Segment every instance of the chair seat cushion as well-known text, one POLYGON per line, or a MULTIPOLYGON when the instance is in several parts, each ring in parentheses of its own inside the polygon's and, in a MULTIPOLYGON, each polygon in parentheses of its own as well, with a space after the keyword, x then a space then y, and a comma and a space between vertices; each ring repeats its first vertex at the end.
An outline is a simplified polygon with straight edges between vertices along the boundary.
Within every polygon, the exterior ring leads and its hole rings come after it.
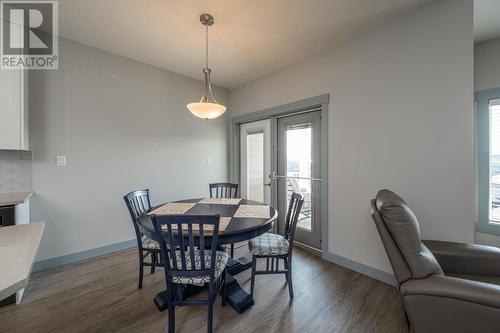
POLYGON ((250 240, 249 245, 250 251, 255 255, 283 255, 288 253, 289 246, 289 242, 282 236, 277 234, 269 233, 265 233, 265 234, 250 240))
POLYGON ((148 250, 159 250, 160 248, 160 247, 159 243, 145 236, 143 236, 142 239, 142 245, 143 249, 148 250))
MULTIPOLYGON (((210 282, 210 275, 201 275, 199 276, 190 277, 176 276, 172 276, 173 283, 186 284, 202 285, 210 282)), ((226 266, 229 258, 229 256, 227 253, 220 251, 216 251, 215 266, 214 278, 217 279, 220 277, 226 266)), ((205 250, 204 253, 205 268, 208 269, 211 267, 211 250, 205 250)), ((195 269, 201 269, 201 251, 194 251, 195 259, 195 269)), ((181 256, 180 251, 176 251, 177 268, 182 270, 182 260, 181 256)), ((186 267, 187 271, 191 271, 191 259, 188 251, 185 254, 186 263, 186 267)), ((172 265, 173 269, 175 267, 172 265)))

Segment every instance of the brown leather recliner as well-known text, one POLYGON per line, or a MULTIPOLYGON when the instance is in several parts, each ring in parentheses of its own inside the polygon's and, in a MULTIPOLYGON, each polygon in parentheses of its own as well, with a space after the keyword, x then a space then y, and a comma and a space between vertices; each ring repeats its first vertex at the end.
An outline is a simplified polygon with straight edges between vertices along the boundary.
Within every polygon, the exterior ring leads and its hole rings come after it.
POLYGON ((372 215, 393 269, 402 298, 404 307, 412 333, 453 332, 500 332, 500 248, 451 242, 421 240, 418 222, 414 214, 403 199, 389 190, 380 190, 372 201, 372 215))

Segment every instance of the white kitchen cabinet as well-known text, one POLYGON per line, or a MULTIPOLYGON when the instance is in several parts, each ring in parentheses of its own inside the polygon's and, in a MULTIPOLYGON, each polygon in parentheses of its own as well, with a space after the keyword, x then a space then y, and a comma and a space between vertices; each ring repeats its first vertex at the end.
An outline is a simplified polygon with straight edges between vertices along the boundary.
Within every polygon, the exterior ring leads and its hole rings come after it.
POLYGON ((6 70, 0 69, 0 149, 21 150, 29 150, 28 96, 28 70, 6 70))

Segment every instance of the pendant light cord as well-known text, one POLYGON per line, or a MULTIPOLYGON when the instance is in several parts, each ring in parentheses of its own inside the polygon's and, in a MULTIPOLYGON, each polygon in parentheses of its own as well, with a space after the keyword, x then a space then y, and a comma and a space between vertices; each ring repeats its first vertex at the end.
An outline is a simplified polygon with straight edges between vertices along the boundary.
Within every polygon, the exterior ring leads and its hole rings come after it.
POLYGON ((209 69, 208 68, 208 24, 205 25, 206 29, 206 51, 205 49, 206 53, 206 64, 205 68, 209 69))
POLYGON ((212 99, 214 103, 218 104, 213 94, 210 79, 210 72, 211 72, 208 65, 208 54, 209 48, 208 37, 208 33, 209 25, 205 23, 206 31, 206 41, 205 39, 206 45, 206 49, 205 47, 206 55, 206 63, 205 67, 206 77, 205 75, 206 85, 208 89, 209 90, 205 92, 205 96, 204 97, 207 102, 209 101, 208 98, 207 93, 209 94, 212 99))

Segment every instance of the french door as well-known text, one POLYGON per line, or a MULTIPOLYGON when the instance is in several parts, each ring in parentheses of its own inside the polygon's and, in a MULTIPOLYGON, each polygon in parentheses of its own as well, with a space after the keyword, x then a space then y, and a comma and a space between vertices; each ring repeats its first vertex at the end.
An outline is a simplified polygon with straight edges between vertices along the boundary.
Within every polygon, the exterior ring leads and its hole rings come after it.
POLYGON ((288 116, 273 117, 240 125, 240 175, 241 197, 267 203, 277 208, 279 213, 277 228, 278 233, 283 234, 288 205, 292 193, 296 192, 304 195, 304 202, 296 230, 295 239, 299 242, 314 248, 321 250, 322 220, 321 198, 322 188, 321 176, 322 172, 321 111, 315 110, 288 116))
POLYGON ((304 202, 296 229, 295 239, 299 242, 317 249, 321 249, 322 222, 321 196, 322 188, 321 133, 321 110, 278 118, 277 123, 277 174, 272 174, 277 184, 277 205, 279 213, 279 220, 278 229, 280 233, 284 232, 284 224, 291 194, 296 191, 304 196, 304 202))

